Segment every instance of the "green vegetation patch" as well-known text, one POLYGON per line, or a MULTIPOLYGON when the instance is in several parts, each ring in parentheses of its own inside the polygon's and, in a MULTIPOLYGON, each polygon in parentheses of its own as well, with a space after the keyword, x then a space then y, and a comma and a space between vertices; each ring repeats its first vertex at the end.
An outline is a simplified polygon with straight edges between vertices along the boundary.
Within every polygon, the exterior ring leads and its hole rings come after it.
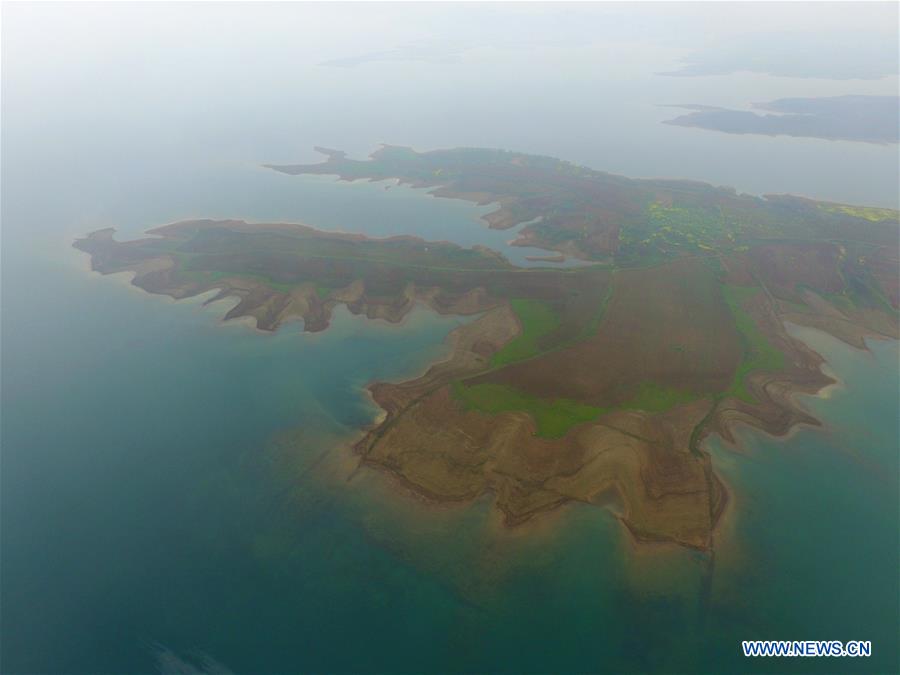
POLYGON ((741 228, 740 222, 734 215, 728 214, 720 207, 668 206, 655 202, 648 204, 643 218, 627 225, 620 234, 620 257, 637 257, 643 261, 648 255, 661 254, 665 257, 680 252, 687 252, 695 254, 712 254, 722 249, 732 250, 736 248, 737 237, 741 228))
POLYGON ((453 385, 454 395, 462 402, 466 409, 491 414, 513 411, 521 411, 530 414, 536 422, 538 437, 557 438, 563 436, 575 425, 593 420, 608 411, 603 408, 586 405, 569 399, 543 399, 525 393, 510 386, 486 383, 469 386, 456 381, 453 385))
POLYGON ((747 387, 746 378, 751 371, 778 371, 785 367, 785 356, 772 345, 756 324, 752 317, 743 308, 743 302, 762 290, 758 287, 723 286, 723 295, 734 317, 736 326, 744 341, 744 356, 736 371, 730 389, 724 393, 752 403, 756 401, 747 387))
POLYGON ((539 346, 540 339, 556 330, 560 325, 560 320, 558 316, 548 304, 540 301, 525 299, 513 299, 510 303, 522 327, 522 332, 494 355, 491 364, 494 368, 537 355, 541 350, 539 346))
POLYGON ((826 203, 818 202, 819 208, 827 212, 842 214, 875 222, 898 219, 898 211, 892 209, 871 207, 866 207, 838 204, 826 203))
POLYGON ((699 396, 692 392, 669 387, 652 382, 644 382, 640 386, 636 395, 621 407, 629 409, 636 409, 654 413, 663 412, 677 405, 695 400, 699 396))

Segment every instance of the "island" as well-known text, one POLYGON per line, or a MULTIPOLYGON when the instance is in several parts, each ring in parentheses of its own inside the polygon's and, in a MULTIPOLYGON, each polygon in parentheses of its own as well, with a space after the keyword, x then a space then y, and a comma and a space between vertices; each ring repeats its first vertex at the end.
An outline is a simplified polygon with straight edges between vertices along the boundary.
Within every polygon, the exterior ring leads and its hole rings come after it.
POLYGON ((695 104, 674 106, 693 111, 663 122, 672 125, 690 127, 736 134, 782 135, 885 144, 898 142, 900 127, 900 96, 879 96, 849 95, 834 97, 806 98, 789 98, 754 104, 755 108, 769 112, 765 114, 695 104))
POLYGON ((157 228, 141 239, 119 242, 108 228, 75 241, 100 273, 131 272, 136 287, 177 298, 208 294, 207 302, 229 296, 238 300, 225 318, 250 317, 261 331, 273 331, 289 319, 302 318, 304 331, 326 331, 335 308, 398 324, 419 303, 439 313, 473 317, 450 334, 450 355, 410 382, 373 382, 368 389, 383 413, 354 445, 363 465, 382 470, 415 495, 439 503, 468 503, 489 492, 510 527, 572 502, 610 506, 636 541, 663 541, 707 551, 729 495, 702 443, 713 432, 730 441, 738 423, 783 435, 798 423, 818 423, 792 396, 797 392, 815 392, 832 381, 821 370, 822 358, 786 332, 785 322, 815 327, 863 349, 867 336, 898 338, 898 214, 896 210, 836 204, 783 195, 756 197, 697 182, 629 179, 550 158, 496 150, 462 149, 425 152, 385 145, 365 161, 328 149, 324 163, 270 167, 291 174, 333 174, 345 179, 398 180, 444 196, 499 206, 485 217, 487 227, 516 230, 518 243, 585 261, 579 267, 516 267, 497 251, 405 236, 382 238, 322 231, 300 224, 191 219, 157 228))

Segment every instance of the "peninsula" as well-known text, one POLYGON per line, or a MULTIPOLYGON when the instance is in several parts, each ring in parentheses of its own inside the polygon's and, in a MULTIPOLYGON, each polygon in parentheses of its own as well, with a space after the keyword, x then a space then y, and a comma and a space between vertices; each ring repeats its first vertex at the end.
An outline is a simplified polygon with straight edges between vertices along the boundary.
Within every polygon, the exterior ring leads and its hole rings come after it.
POLYGON ((270 167, 291 174, 334 174, 346 179, 396 179, 446 196, 499 206, 484 219, 490 228, 516 228, 517 242, 594 263, 575 268, 513 266, 498 252, 405 236, 380 239, 321 231, 297 224, 202 220, 184 221, 151 230, 148 238, 119 242, 107 228, 74 242, 101 274, 130 271, 141 289, 180 298, 215 292, 211 298, 238 297, 226 318, 251 316, 261 330, 273 331, 287 319, 302 318, 304 331, 325 331, 335 307, 397 323, 419 302, 441 313, 477 316, 451 333, 451 355, 411 382, 370 384, 370 392, 385 414, 355 445, 363 463, 388 472, 415 494, 439 502, 468 502, 489 491, 511 527, 572 501, 603 505, 616 496, 622 523, 638 540, 669 541, 706 551, 727 494, 701 442, 711 432, 730 439, 733 426, 741 421, 781 435, 798 422, 817 423, 790 396, 797 391, 815 392, 830 381, 821 371, 822 358, 786 333, 784 322, 817 327, 859 347, 867 336, 898 337, 898 212, 783 196, 754 197, 696 182, 628 179, 549 158, 495 150, 461 149, 421 153, 388 145, 363 162, 329 149, 321 164, 270 167))

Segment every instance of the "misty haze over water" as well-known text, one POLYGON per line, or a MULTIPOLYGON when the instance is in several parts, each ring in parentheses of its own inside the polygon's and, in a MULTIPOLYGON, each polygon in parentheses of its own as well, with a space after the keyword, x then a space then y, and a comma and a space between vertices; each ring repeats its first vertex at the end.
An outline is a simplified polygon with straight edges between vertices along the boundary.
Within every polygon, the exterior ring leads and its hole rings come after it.
MULTIPOLYGON (((380 236, 403 233, 502 247, 504 236, 472 226, 488 208, 371 185, 338 185, 329 179, 289 177, 260 168, 262 164, 318 161, 313 145, 335 147, 362 158, 384 142, 427 150, 460 146, 495 147, 556 157, 626 176, 695 179, 755 194, 790 193, 831 201, 897 208, 900 177, 896 145, 718 133, 664 124, 682 103, 748 111, 753 103, 789 98, 897 95, 897 6, 701 4, 516 5, 82 4, 3 5, 2 44, 2 600, 3 672, 199 672, 420 670, 553 671, 687 669, 738 664, 729 644, 748 629, 721 607, 700 606, 709 568, 695 553, 679 552, 646 569, 676 578, 677 593, 640 592, 617 521, 607 512, 573 511, 568 527, 532 544, 513 537, 486 545, 490 510, 481 502, 464 513, 416 513, 375 475, 343 479, 347 458, 332 451, 377 414, 361 389, 372 379, 403 380, 446 352, 444 337, 463 320, 416 310, 402 331, 341 312, 327 334, 301 335, 295 326, 265 337, 241 325, 218 325, 227 303, 178 302, 138 293, 123 275, 100 278, 70 243, 88 231, 114 226, 125 239, 158 225, 190 217, 299 221, 318 227, 380 236), (538 648, 549 638, 559 647, 555 654, 538 648)), ((845 345, 826 343, 856 399, 885 409, 871 419, 839 398, 820 404, 834 437, 803 430, 787 441, 755 439, 773 472, 755 471, 717 452, 726 472, 765 494, 773 474, 804 479, 803 458, 823 458, 817 479, 834 486, 846 509, 834 519, 828 503, 802 488, 783 504, 763 504, 740 524, 719 565, 727 593, 740 589, 748 620, 783 611, 783 638, 799 637, 804 624, 827 632, 869 619, 862 633, 812 637, 897 640, 873 634, 892 610, 878 601, 896 592, 896 570, 865 567, 887 544, 867 517, 895 496, 859 467, 869 461, 896 476, 896 428, 889 405, 897 343, 882 343, 864 358, 845 345), (814 616, 814 582, 792 590, 785 585, 805 557, 829 559, 860 587, 841 618, 814 616), (798 543, 790 513, 807 507, 819 536, 836 527, 835 549, 811 534, 798 543), (847 462, 849 437, 871 425, 872 458, 847 462), (760 565, 757 572, 733 561, 743 555, 760 565)))

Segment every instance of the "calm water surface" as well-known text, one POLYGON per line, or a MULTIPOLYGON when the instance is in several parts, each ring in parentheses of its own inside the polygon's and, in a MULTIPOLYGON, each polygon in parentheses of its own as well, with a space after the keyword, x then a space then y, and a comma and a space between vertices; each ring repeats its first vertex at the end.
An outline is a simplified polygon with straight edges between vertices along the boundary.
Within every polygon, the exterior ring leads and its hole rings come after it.
MULTIPOLYGON (((748 663, 739 658, 741 638, 872 639, 876 656, 852 666, 885 673, 897 664, 897 343, 875 342, 861 352, 811 330, 797 333, 825 355, 842 384, 824 398, 802 397, 825 425, 778 440, 744 429, 739 452, 712 442, 709 450, 735 495, 712 557, 668 548, 635 550, 609 511, 569 508, 512 534, 500 528, 489 499, 462 510, 427 507, 399 492, 379 473, 357 469, 347 444, 377 413, 362 390, 367 381, 409 378, 445 352, 444 336, 464 320, 417 310, 401 328, 338 312, 329 332, 307 336, 293 323, 271 336, 219 320, 228 306, 147 296, 128 285, 126 276, 94 276, 71 239, 107 225, 130 238, 153 226, 191 216, 302 221, 318 227, 384 236, 403 233, 499 248, 520 264, 527 251, 505 246, 512 233, 490 232, 477 219, 491 208, 425 196, 407 188, 285 176, 258 168, 261 162, 311 161, 314 143, 342 147, 361 157, 383 140, 422 148, 487 145, 544 153, 631 175, 695 177, 756 192, 790 191, 838 200, 895 205, 898 167, 890 148, 806 140, 730 137, 665 126, 659 103, 693 101, 730 105, 782 96, 844 93, 837 83, 748 76, 679 80, 653 75, 674 63, 673 50, 646 48, 635 62, 617 45, 548 50, 525 84, 526 51, 479 50, 453 64, 384 63, 345 70, 316 66, 326 47, 311 29, 286 37, 272 24, 272 41, 258 51, 233 50, 240 23, 216 13, 211 24, 142 8, 147 24, 185 31, 184 39, 161 43, 115 9, 114 28, 93 43, 61 18, 4 13, 4 70, 2 246, 2 668, 4 672, 191 672, 190 667, 250 671, 613 671, 835 670, 834 663, 748 663), (36 52, 26 38, 40 25, 36 52)), ((848 87, 874 94, 889 83, 854 83, 848 87)))

